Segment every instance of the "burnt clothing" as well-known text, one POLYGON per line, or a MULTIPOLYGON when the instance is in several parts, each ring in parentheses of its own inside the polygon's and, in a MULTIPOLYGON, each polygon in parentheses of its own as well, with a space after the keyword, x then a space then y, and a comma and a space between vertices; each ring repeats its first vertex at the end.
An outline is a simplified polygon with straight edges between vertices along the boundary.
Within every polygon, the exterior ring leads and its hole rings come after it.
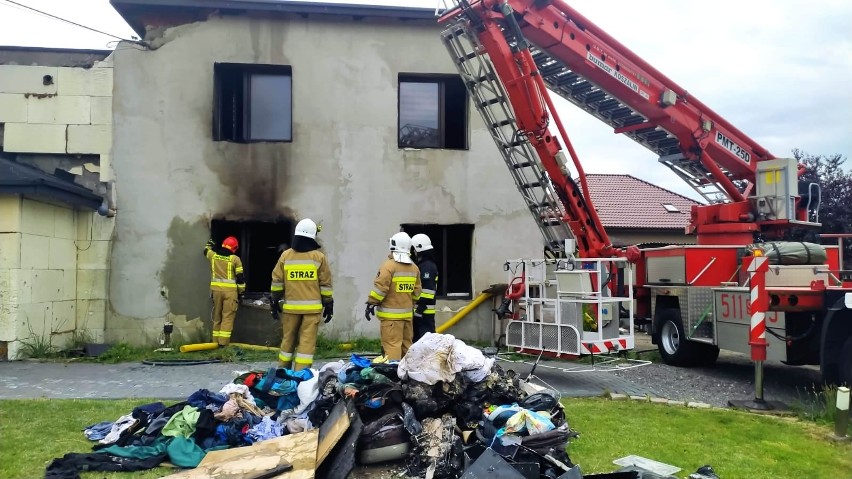
POLYGON ((46 468, 45 479, 80 479, 80 471, 110 471, 117 472, 149 470, 156 467, 161 463, 168 459, 168 454, 163 453, 144 459, 138 459, 114 456, 102 453, 72 453, 66 454, 61 458, 54 459, 46 468))
POLYGON ((415 342, 428 332, 435 333, 435 310, 438 279, 438 269, 436 264, 430 251, 422 252, 417 255, 418 265, 422 287, 422 291, 414 313, 414 330, 413 341, 415 342))
POLYGON ((283 299, 282 309, 284 313, 297 314, 318 314, 322 312, 324 302, 329 302, 333 301, 332 276, 326 255, 318 249, 307 251, 299 251, 291 248, 283 252, 272 272, 271 293, 275 302, 283 299))
POLYGON ((374 285, 367 299, 368 304, 377 305, 376 316, 381 320, 412 320, 414 303, 420 299, 422 288, 419 269, 416 265, 395 262, 390 254, 387 260, 381 265, 374 281, 374 285))

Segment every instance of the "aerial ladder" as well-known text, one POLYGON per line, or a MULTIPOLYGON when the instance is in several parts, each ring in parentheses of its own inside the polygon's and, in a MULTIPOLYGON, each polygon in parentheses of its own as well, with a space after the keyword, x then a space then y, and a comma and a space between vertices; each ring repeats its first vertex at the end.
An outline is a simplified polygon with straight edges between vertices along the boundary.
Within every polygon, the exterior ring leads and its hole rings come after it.
MULTIPOLYGON (((633 305, 635 298, 639 315, 653 320, 654 339, 667 363, 685 365, 715 361, 719 348, 749 352, 748 308, 731 308, 730 304, 748 304, 746 261, 755 242, 779 238, 791 227, 819 227, 819 185, 798 182, 803 169, 794 159, 778 158, 561 0, 445 0, 439 21, 447 26, 440 36, 544 239, 547 255, 564 260, 506 263, 511 275, 509 291, 516 308, 506 329, 507 343, 519 349, 570 356, 632 347, 633 305), (697 246, 650 249, 614 248, 595 210, 582 167, 549 93, 555 93, 656 154, 661 162, 694 189, 706 202, 692 207, 687 233, 696 235, 697 246), (611 324, 627 309, 629 332, 617 331, 611 324), (581 324, 590 316, 598 322, 589 329, 581 324), (624 262, 635 264, 636 287, 629 282, 634 272, 624 262), (589 269, 581 280, 568 273, 589 269)), ((775 358, 794 364, 820 364, 826 378, 852 377, 852 316, 841 300, 850 286, 837 278, 842 251, 834 247, 824 265, 798 269, 782 265, 772 266, 779 279, 766 283, 776 330, 775 358)))

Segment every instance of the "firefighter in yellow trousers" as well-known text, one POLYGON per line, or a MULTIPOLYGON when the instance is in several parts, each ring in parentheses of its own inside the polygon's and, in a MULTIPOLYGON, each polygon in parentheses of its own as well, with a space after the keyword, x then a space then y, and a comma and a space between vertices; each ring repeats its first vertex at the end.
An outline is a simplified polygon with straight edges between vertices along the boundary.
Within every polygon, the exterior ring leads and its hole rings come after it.
POLYGON ((277 319, 282 312, 283 326, 283 337, 278 358, 279 367, 288 368, 295 362, 293 369, 297 371, 312 366, 321 314, 327 324, 333 316, 332 277, 327 258, 316 241, 318 228, 315 222, 309 219, 303 219, 296 226, 292 247, 283 252, 273 270, 271 287, 272 301, 271 307, 273 318, 277 319))
POLYGON ((407 352, 412 343, 413 329, 412 325, 414 302, 418 300, 421 294, 421 283, 419 270, 410 257, 411 239, 408 234, 401 232, 393 235, 389 242, 390 253, 387 260, 381 265, 368 298, 365 313, 368 322, 373 314, 381 320, 380 334, 385 361, 399 361, 407 352))
POLYGON ((212 341, 221 346, 229 345, 240 297, 245 287, 243 268, 240 258, 236 255, 239 245, 236 237, 230 236, 225 239, 218 250, 214 250, 215 244, 214 240, 209 240, 204 250, 205 257, 210 261, 211 269, 211 279, 210 284, 213 309, 212 341))

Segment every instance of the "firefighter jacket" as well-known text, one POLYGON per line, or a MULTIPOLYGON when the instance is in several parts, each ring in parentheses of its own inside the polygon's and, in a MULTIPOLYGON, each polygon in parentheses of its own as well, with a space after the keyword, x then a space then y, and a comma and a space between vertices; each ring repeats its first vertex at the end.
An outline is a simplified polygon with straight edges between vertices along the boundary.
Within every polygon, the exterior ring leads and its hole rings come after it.
POLYGON ((412 320, 414 302, 420 299, 422 289, 419 270, 415 264, 405 264, 394 261, 390 254, 387 259, 381 266, 374 282, 374 286, 367 299, 367 303, 377 305, 376 316, 382 320, 412 320))
POLYGON ((438 273, 437 265, 429 256, 421 260, 418 265, 422 287, 422 291, 417 304, 425 308, 422 314, 435 314, 435 308, 436 302, 435 298, 437 289, 438 273))
POLYGON ((245 285, 243 271, 243 266, 239 257, 226 249, 222 248, 217 251, 215 251, 207 246, 204 250, 205 257, 210 261, 211 269, 211 276, 210 287, 212 291, 235 291, 240 293, 245 289, 245 285))
POLYGON ((272 272, 271 292, 274 300, 283 299, 282 312, 292 314, 313 314, 322 313, 323 303, 332 302, 332 276, 326 255, 318 249, 300 252, 290 248, 283 252, 272 272))

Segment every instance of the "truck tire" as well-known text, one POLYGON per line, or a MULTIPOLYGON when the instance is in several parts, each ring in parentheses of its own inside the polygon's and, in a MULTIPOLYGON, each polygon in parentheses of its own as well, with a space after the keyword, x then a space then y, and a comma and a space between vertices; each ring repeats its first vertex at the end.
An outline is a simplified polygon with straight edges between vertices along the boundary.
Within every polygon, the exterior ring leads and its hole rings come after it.
POLYGON ((838 377, 840 385, 852 386, 852 336, 850 336, 845 342, 841 350, 840 359, 838 365, 838 377))
POLYGON ((710 344, 699 344, 696 346, 700 346, 697 357, 698 359, 698 364, 705 367, 709 367, 713 366, 716 362, 720 353, 720 347, 710 344))
POLYGON ((680 311, 676 309, 667 309, 658 311, 657 316, 659 327, 658 350, 665 363, 669 365, 681 367, 689 367, 697 364, 700 357, 700 344, 687 340, 683 326, 680 311))

